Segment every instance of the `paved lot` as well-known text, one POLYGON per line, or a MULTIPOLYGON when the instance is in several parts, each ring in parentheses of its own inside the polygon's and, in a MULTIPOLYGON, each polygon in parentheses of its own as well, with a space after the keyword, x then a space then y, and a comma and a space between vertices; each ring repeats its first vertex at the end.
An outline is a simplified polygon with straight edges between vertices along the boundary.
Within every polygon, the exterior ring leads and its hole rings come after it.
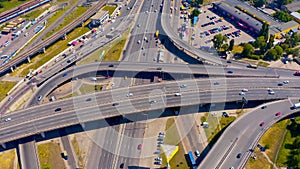
MULTIPOLYGON (((209 5, 206 5, 208 6, 204 6, 201 8, 202 12, 199 16, 199 20, 195 27, 194 28, 194 33, 195 37, 194 41, 192 41, 193 46, 197 47, 204 46, 212 46, 213 44, 210 40, 217 34, 221 33, 223 35, 234 32, 240 30, 233 25, 216 14, 212 12, 210 8, 213 6, 209 5), (204 33, 204 31, 208 31, 215 28, 219 28, 222 26, 227 28, 227 29, 220 32, 207 35, 207 37, 204 33), (214 24, 212 24, 202 27, 201 25, 205 24, 210 22, 214 22, 214 24), (214 17, 214 19, 211 18, 214 17)), ((228 44, 231 39, 234 39, 236 45, 241 43, 248 42, 255 39, 249 35, 245 33, 241 30, 241 33, 239 37, 233 36, 229 36, 228 40, 228 44)))

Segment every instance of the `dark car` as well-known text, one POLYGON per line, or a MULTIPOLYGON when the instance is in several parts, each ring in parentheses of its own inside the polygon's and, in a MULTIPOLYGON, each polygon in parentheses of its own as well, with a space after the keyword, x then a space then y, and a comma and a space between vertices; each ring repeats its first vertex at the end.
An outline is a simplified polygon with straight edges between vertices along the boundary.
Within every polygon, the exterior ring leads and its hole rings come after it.
POLYGON ((91 101, 93 99, 89 98, 87 99, 85 100, 87 101, 91 101))
POLYGON ((226 72, 232 74, 234 72, 231 70, 229 70, 226 72))
POLYGON ((232 63, 232 61, 231 60, 227 60, 227 63, 232 63))
POLYGON ((238 154, 237 155, 236 157, 238 158, 241 158, 242 154, 240 153, 238 154))
POLYGON ((109 67, 114 67, 114 65, 112 64, 110 64, 109 67))
POLYGON ((266 104, 265 106, 262 106, 261 109, 263 109, 267 108, 266 104))
POLYGON ((112 106, 118 106, 120 104, 118 103, 113 103, 112 106))
POLYGON ((124 163, 120 164, 120 167, 121 169, 124 168, 124 163))
POLYGON ((61 111, 61 108, 57 108, 56 107, 55 112, 61 111))
POLYGON ((230 116, 226 113, 228 112, 222 112, 222 116, 227 117, 228 117, 230 116))

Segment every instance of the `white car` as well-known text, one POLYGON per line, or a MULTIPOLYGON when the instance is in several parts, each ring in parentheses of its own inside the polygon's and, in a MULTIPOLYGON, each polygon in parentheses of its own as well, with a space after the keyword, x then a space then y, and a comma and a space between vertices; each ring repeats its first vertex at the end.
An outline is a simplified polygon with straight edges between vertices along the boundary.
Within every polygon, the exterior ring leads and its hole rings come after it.
POLYGON ((248 89, 245 88, 241 91, 244 92, 248 92, 248 89))
POLYGON ((142 42, 139 40, 136 42, 139 44, 142 42))
POLYGON ((5 122, 11 121, 11 118, 7 118, 6 117, 5 122))
POLYGON ((273 90, 268 92, 270 95, 274 95, 275 93, 273 90))
POLYGON ((180 84, 180 88, 184 88, 188 86, 186 84, 182 84, 181 86, 180 84))
POLYGON ((158 161, 162 161, 162 158, 156 157, 155 160, 158 161))
POLYGON ((131 93, 129 93, 125 96, 130 97, 134 95, 131 93))
POLYGON ((282 82, 284 83, 282 84, 289 84, 289 81, 287 80, 282 82))
POLYGON ((150 104, 158 102, 155 100, 150 100, 149 102, 150 104))
POLYGON ((183 94, 179 93, 175 93, 175 96, 181 96, 183 94))
POLYGON ((246 94, 244 92, 240 92, 239 95, 244 96, 246 94))

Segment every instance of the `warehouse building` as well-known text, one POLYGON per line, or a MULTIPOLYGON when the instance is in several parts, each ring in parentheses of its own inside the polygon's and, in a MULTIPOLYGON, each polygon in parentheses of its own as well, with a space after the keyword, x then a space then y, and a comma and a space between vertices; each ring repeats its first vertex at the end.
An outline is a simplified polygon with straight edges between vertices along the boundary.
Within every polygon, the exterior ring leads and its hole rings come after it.
POLYGON ((100 27, 99 26, 104 24, 108 21, 109 17, 109 15, 108 11, 104 11, 100 10, 100 11, 95 14, 95 15, 91 17, 91 23, 90 21, 89 26, 92 30, 92 28, 100 27))
POLYGON ((291 31, 295 31, 298 29, 299 25, 298 23, 294 21, 290 21, 286 23, 284 23, 278 22, 261 13, 260 12, 258 17, 257 14, 245 9, 243 6, 237 5, 232 5, 225 2, 221 2, 217 3, 213 3, 213 8, 216 13, 231 21, 231 22, 241 29, 251 34, 258 36, 263 24, 264 23, 269 24, 269 33, 276 36, 274 37, 278 39, 279 39, 286 34, 290 33, 291 31))

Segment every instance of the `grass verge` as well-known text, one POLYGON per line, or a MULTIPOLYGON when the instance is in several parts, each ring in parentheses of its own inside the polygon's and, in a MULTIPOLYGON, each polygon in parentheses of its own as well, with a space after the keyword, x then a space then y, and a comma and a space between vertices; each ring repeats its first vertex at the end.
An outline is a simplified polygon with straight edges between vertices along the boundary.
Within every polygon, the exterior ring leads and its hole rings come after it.
MULTIPOLYGON (((68 48, 68 39, 64 40, 60 40, 55 43, 47 48, 45 53, 39 54, 32 59, 31 58, 31 62, 29 63, 24 64, 17 68, 15 71, 11 73, 13 77, 14 76, 25 76, 29 73, 30 69, 33 69, 34 70, 38 68, 47 62, 52 58, 63 51, 68 48)), ((66 36, 70 39, 74 39, 79 36, 89 31, 89 28, 85 26, 84 27, 80 27, 75 29, 70 33, 66 36)))
MULTIPOLYGON (((175 123, 175 119, 173 118, 169 118, 166 123, 166 130, 165 128, 166 133, 165 140, 164 138, 164 143, 170 145, 175 145, 179 146, 179 150, 178 151, 170 161, 170 163, 169 163, 171 168, 189 168, 186 160, 185 159, 185 154, 182 143, 178 141, 180 141, 180 137, 175 123)), ((162 158, 164 159, 164 163, 162 164, 166 164, 166 159, 162 158)))
POLYGON ((1 13, 16 7, 22 4, 25 4, 23 3, 30 1, 28 0, 1 0, 0 3, 3 7, 4 8, 0 8, 0 13, 1 13))
POLYGON ((287 125, 287 130, 285 135, 284 140, 281 146, 280 150, 278 154, 278 157, 276 161, 276 165, 279 167, 284 167, 288 166, 290 167, 297 168, 300 166, 299 155, 299 149, 296 148, 299 147, 299 143, 296 143, 299 141, 300 133, 299 134, 300 126, 300 118, 298 117, 297 117, 293 120, 288 120, 287 125))
POLYGON ((73 141, 71 141, 74 148, 75 153, 78 159, 78 163, 80 164, 78 164, 80 168, 84 168, 84 161, 82 160, 84 160, 82 156, 81 157, 81 153, 78 142, 77 141, 76 137, 73 137, 75 138, 71 140, 73 141))
POLYGON ((272 166, 265 157, 260 151, 261 150, 255 149, 254 154, 255 152, 256 158, 257 156, 256 160, 252 158, 249 159, 245 167, 247 169, 273 169, 271 168, 272 166))
POLYGON ((130 32, 128 29, 123 35, 121 38, 119 38, 112 42, 108 45, 94 52, 89 56, 84 59, 77 64, 80 65, 95 62, 99 62, 100 60, 100 54, 104 53, 103 60, 106 61, 118 61, 120 58, 124 47, 128 38, 130 32))
POLYGON ((225 117, 221 117, 218 125, 218 121, 217 117, 214 117, 210 116, 211 118, 207 117, 208 121, 209 127, 204 129, 207 137, 208 138, 207 140, 211 146, 212 145, 218 140, 218 139, 226 128, 228 126, 237 118, 233 116, 225 117), (210 119, 212 120, 209 120, 210 119))
POLYGON ((15 152, 14 150, 8 150, 10 151, 5 152, 0 155, 0 162, 1 160, 0 167, 2 169, 12 169, 14 168, 15 152))
POLYGON ((97 92, 102 90, 102 86, 100 85, 94 85, 86 84, 82 84, 79 89, 82 95, 83 94, 92 93, 97 92))
POLYGON ((7 93, 17 84, 17 82, 1 81, 0 82, 0 90, 1 88, 0 93, 0 101, 1 101, 5 98, 7 93))
POLYGON ((36 10, 31 11, 33 12, 27 13, 21 16, 23 18, 28 19, 26 20, 34 19, 38 17, 40 15, 45 11, 47 10, 45 9, 34 9, 36 10))
POLYGON ((50 142, 42 144, 41 144, 37 146, 38 151, 38 155, 40 163, 42 169, 48 169, 65 168, 65 167, 62 156, 61 155, 62 151, 58 143, 50 142))
POLYGON ((111 15, 117 7, 116 5, 108 5, 110 6, 105 6, 101 9, 104 11, 108 11, 108 14, 111 15))
MULTIPOLYGON (((64 19, 62 23, 61 23, 52 30, 48 32, 45 36, 45 38, 47 38, 54 34, 56 32, 60 30, 80 16, 85 12, 86 12, 89 7, 84 7, 78 6, 80 7, 76 7, 76 9, 67 15, 64 19)), ((53 15, 53 17, 49 18, 50 21, 49 26, 51 22, 52 23, 65 12, 65 9, 62 10, 53 15)))

